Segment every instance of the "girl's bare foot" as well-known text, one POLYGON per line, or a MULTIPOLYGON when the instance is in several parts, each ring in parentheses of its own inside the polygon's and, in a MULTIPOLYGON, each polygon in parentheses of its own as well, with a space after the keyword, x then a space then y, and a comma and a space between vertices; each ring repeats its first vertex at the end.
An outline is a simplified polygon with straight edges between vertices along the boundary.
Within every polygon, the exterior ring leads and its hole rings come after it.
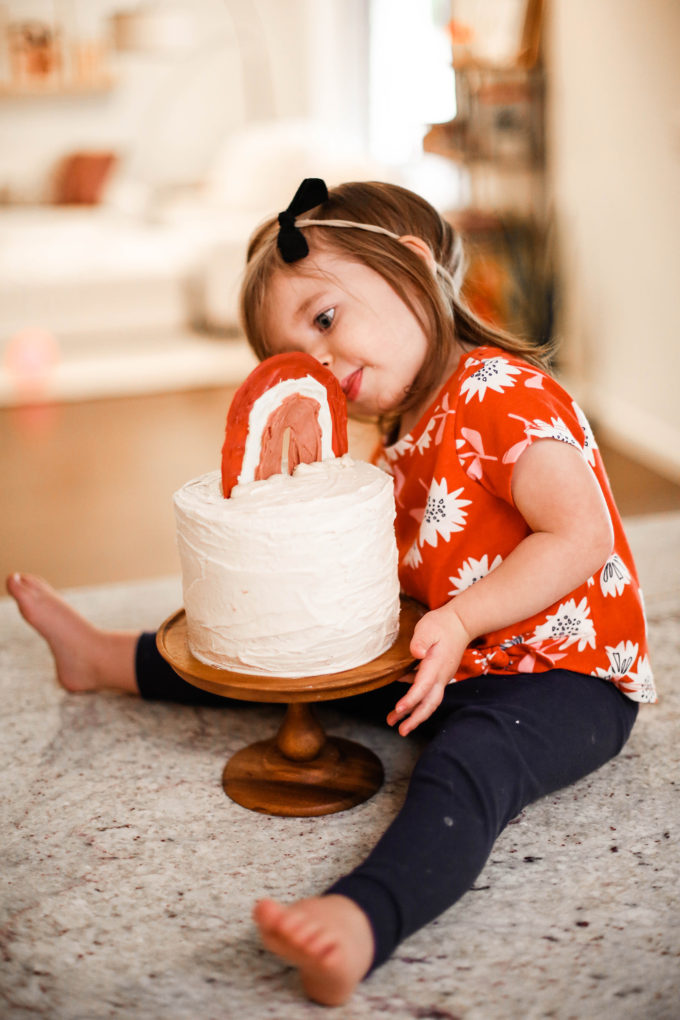
POLYGON ((25 574, 14 574, 6 579, 7 590, 16 601, 23 617, 46 640, 54 657, 59 682, 67 691, 80 692, 108 688, 138 693, 134 665, 134 659, 138 633, 106 631, 92 625, 67 604, 49 584, 41 578, 25 574))
POLYGON ((347 1001, 370 967, 373 959, 374 943, 371 926, 364 912, 351 900, 341 895, 330 894, 326 896, 303 900, 289 906, 284 906, 271 900, 261 900, 255 906, 253 916, 259 927, 263 942, 267 948, 298 968, 305 991, 310 998, 322 1004, 331 1006, 340 1005, 347 1001))

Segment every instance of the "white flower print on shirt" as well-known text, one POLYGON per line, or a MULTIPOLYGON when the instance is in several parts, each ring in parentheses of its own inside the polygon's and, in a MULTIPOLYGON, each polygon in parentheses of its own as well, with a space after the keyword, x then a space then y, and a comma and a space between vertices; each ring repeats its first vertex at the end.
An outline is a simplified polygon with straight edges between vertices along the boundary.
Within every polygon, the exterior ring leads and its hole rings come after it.
POLYGON ((431 434, 436 423, 436 418, 433 416, 428 422, 422 434, 415 443, 415 449, 420 453, 424 452, 429 447, 432 438, 431 434))
POLYGON ((413 450, 413 441, 410 434, 405 436, 392 445, 384 448, 383 452, 388 461, 394 461, 410 450, 413 450))
POLYGON ((532 436, 537 439, 545 438, 549 438, 564 442, 581 450, 581 446, 562 419, 558 417, 552 417, 550 423, 548 423, 540 419, 535 419, 529 425, 527 432, 527 436, 532 436))
POLYGON ((620 685, 624 692, 633 696, 635 700, 647 703, 654 703, 657 699, 649 658, 646 654, 638 659, 636 672, 630 670, 620 685))
POLYGON ((528 420, 519 415, 509 413, 508 417, 523 422, 525 427, 525 438, 508 449, 503 456, 502 462, 506 464, 516 462, 527 447, 531 445, 532 439, 551 439, 566 443, 576 448, 583 453, 582 447, 574 437, 562 419, 553 417, 549 423, 541 419, 528 420))
POLYGON ((422 555, 419 548, 418 541, 415 541, 402 559, 402 565, 416 570, 422 563, 422 555))
POLYGON ((594 674, 604 679, 620 679, 628 673, 632 667, 638 654, 639 647, 637 643, 629 641, 622 641, 616 646, 606 646, 609 663, 608 668, 597 668, 594 674))
POLYGON ((516 381, 513 377, 521 374, 521 369, 511 364, 504 357, 493 357, 480 362, 473 358, 469 359, 466 363, 466 367, 476 364, 481 365, 461 386, 460 394, 466 394, 466 404, 476 395, 480 402, 485 398, 487 388, 502 393, 504 389, 513 387, 516 381))
POLYGON ((600 586, 604 596, 619 596, 623 594, 626 585, 631 583, 631 576, 629 571, 625 564, 615 552, 607 561, 601 571, 600 576, 600 586))
POLYGON ((466 524, 467 512, 464 507, 471 504, 471 500, 460 498, 464 490, 462 486, 449 494, 446 479, 442 478, 438 483, 434 478, 429 490, 420 528, 418 541, 421 546, 426 543, 436 547, 439 536, 448 542, 451 533, 463 530, 466 524))
POLYGON ((502 562, 502 557, 497 554, 490 566, 488 554, 484 554, 480 559, 468 558, 459 569, 457 577, 450 576, 449 580, 454 587, 447 594, 454 596, 460 594, 476 582, 486 576, 502 562))
POLYGON ((538 625, 530 640, 530 644, 556 644, 561 652, 578 641, 578 652, 583 651, 586 646, 595 647, 595 631, 593 623, 590 617, 590 608, 585 596, 577 606, 574 598, 567 602, 560 604, 556 612, 547 616, 545 623, 538 625))
POLYGON ((584 440, 583 451, 589 464, 593 467, 595 463, 594 451, 598 448, 592 429, 583 411, 575 401, 572 401, 572 407, 584 434, 584 440))

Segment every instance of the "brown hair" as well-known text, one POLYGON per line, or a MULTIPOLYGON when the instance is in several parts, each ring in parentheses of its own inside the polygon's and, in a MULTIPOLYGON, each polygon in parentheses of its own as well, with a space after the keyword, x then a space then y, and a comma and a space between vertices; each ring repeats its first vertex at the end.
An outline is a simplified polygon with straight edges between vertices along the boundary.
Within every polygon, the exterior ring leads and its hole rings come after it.
MULTIPOLYGON (((397 185, 377 182, 345 183, 330 190, 328 200, 300 217, 318 220, 342 219, 383 227, 399 236, 410 235, 420 238, 428 244, 436 262, 444 271, 434 275, 425 260, 409 247, 386 235, 365 230, 317 226, 303 227, 311 250, 331 250, 363 264, 380 274, 419 319, 428 339, 429 352, 402 403, 386 421, 381 423, 385 427, 406 410, 415 406, 441 384, 455 341, 465 349, 490 344, 522 357, 534 365, 547 368, 550 346, 537 347, 531 342, 480 321, 464 304, 460 295, 460 284, 463 274, 463 255, 460 237, 449 223, 425 200, 413 192, 397 185)), ((288 265, 283 261, 276 245, 278 222, 274 217, 260 226, 250 238, 245 275, 241 290, 241 317, 246 336, 260 360, 275 352, 268 347, 264 326, 268 284, 274 272, 298 274, 308 271, 305 258, 288 265)))

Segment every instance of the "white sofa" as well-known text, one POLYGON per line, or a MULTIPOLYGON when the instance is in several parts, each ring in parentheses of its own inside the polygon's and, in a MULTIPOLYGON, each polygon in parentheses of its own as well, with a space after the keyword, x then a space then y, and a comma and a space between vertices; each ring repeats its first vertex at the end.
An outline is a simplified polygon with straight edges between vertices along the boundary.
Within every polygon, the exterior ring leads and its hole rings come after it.
MULTIPOLYGON (((300 120, 254 124, 229 137, 200 189, 170 196, 153 195, 126 177, 124 169, 114 178, 102 204, 96 207, 6 207, 0 210, 0 353, 15 336, 35 326, 55 336, 60 355, 45 396, 83 396, 89 385, 91 393, 115 391, 113 357, 119 369, 124 351, 128 360, 152 355, 161 375, 146 370, 136 388, 163 387, 163 348, 191 344, 197 362, 203 357, 205 368, 189 376, 189 383, 230 381, 249 366, 241 344, 232 345, 234 369, 222 351, 218 359, 224 370, 216 367, 215 344, 206 346, 205 331, 220 336, 238 333, 238 294, 247 241, 256 224, 288 204, 303 176, 324 176, 330 184, 344 179, 386 176, 383 170, 317 125, 300 120), (88 362, 87 378, 100 377, 99 386, 82 383, 70 388, 65 376, 78 371, 77 361, 88 362)), ((5 356, 0 360, 0 403, 21 399, 5 356)), ((178 383, 187 367, 184 354, 178 383)), ((139 377, 139 363, 131 369, 139 377)))

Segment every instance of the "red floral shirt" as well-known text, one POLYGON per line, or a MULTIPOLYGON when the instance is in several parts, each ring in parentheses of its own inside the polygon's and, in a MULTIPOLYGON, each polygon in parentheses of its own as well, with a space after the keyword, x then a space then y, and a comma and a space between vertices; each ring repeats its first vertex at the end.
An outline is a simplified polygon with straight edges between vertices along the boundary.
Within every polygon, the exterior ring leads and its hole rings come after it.
POLYGON ((558 667, 609 679, 631 699, 645 703, 657 700, 649 662, 643 602, 633 559, 590 426, 580 408, 552 377, 512 354, 492 347, 481 347, 462 357, 457 369, 411 432, 393 445, 384 447, 377 462, 394 477, 397 509, 396 526, 402 591, 432 608, 438 608, 497 567, 531 530, 513 503, 511 485, 514 466, 525 449, 537 439, 553 439, 579 448, 596 476, 609 509, 615 533, 615 548, 602 568, 580 586, 535 616, 476 639, 466 650, 454 680, 487 673, 539 672, 558 667))

